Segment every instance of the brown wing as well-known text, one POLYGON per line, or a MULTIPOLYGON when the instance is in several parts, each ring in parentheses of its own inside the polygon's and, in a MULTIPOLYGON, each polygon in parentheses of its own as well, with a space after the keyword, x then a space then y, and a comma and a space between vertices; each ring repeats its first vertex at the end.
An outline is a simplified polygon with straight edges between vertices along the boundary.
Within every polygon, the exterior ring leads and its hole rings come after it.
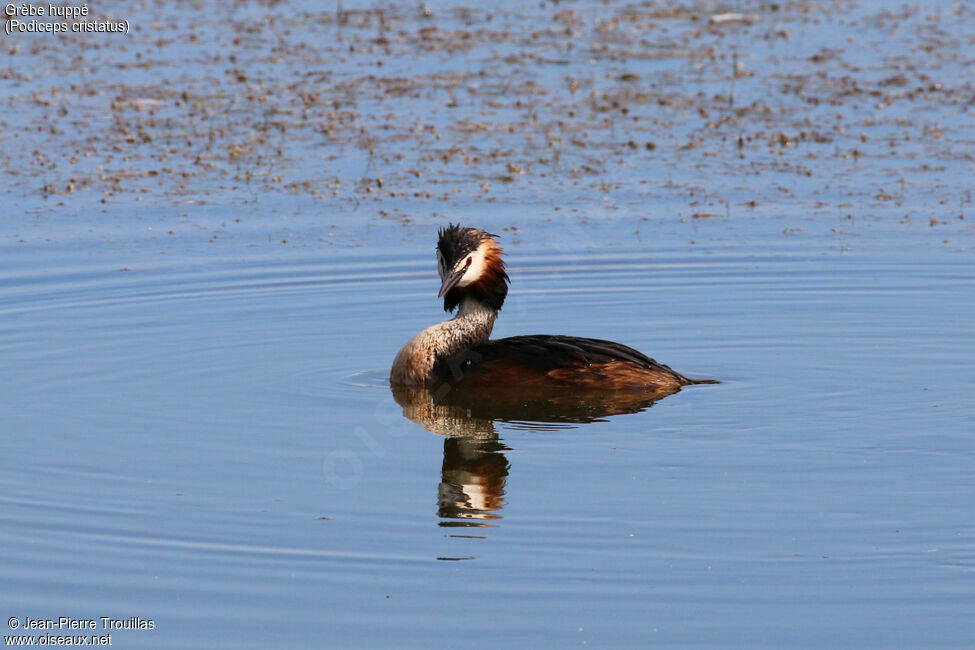
POLYGON ((605 340, 553 335, 530 335, 494 340, 460 352, 437 364, 434 369, 435 376, 442 382, 465 386, 497 386, 530 385, 541 387, 569 386, 583 388, 621 389, 676 388, 693 382, 670 368, 625 345, 605 340))

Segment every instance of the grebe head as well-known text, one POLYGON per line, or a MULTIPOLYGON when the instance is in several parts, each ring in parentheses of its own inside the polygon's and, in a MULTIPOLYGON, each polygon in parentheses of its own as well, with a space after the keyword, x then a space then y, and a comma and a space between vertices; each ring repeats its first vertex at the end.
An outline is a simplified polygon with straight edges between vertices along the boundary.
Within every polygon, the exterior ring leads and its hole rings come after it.
POLYGON ((438 270, 442 283, 438 297, 444 298, 444 311, 452 311, 465 299, 474 299, 495 310, 500 310, 506 297, 508 278, 502 256, 502 250, 495 240, 496 236, 481 230, 451 224, 440 230, 437 248, 438 270))

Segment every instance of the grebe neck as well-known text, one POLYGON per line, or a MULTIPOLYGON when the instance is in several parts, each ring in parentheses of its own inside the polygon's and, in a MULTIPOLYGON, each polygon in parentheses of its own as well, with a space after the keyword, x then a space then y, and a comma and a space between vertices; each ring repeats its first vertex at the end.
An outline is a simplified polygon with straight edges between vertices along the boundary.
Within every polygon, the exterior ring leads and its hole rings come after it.
POLYGON ((457 314, 454 318, 442 323, 446 330, 450 330, 460 346, 475 345, 487 341, 491 334, 498 314, 498 310, 478 300, 471 298, 465 298, 461 303, 457 314))
POLYGON ((396 383, 415 385, 422 385, 431 381, 434 364, 438 361, 456 353, 461 350, 486 342, 490 336, 499 311, 479 300, 467 297, 461 301, 457 315, 451 319, 427 328, 418 334, 399 351, 391 370, 391 380, 396 383))

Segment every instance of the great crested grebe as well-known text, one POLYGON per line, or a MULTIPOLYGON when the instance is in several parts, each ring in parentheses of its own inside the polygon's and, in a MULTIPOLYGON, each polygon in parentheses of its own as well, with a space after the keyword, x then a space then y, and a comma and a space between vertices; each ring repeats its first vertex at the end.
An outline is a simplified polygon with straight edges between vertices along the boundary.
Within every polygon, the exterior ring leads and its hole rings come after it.
POLYGON ((452 386, 509 388, 520 385, 545 388, 570 387, 584 389, 618 389, 674 392, 683 386, 698 383, 715 383, 711 380, 692 380, 625 345, 605 340, 556 335, 531 335, 489 340, 495 321, 507 295, 509 280, 496 236, 478 229, 451 225, 440 230, 437 248, 438 269, 442 284, 437 298, 444 298, 444 311, 459 310, 454 318, 427 328, 418 334, 399 351, 391 368, 390 381, 395 384, 431 387, 447 384, 452 386))

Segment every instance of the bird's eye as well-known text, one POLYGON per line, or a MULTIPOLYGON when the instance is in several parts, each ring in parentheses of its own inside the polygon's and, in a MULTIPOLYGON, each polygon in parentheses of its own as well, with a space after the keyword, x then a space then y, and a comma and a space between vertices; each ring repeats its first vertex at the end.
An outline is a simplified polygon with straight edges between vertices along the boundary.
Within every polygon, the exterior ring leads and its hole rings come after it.
POLYGON ((468 257, 466 261, 465 268, 468 267, 472 264, 472 257, 468 257))

